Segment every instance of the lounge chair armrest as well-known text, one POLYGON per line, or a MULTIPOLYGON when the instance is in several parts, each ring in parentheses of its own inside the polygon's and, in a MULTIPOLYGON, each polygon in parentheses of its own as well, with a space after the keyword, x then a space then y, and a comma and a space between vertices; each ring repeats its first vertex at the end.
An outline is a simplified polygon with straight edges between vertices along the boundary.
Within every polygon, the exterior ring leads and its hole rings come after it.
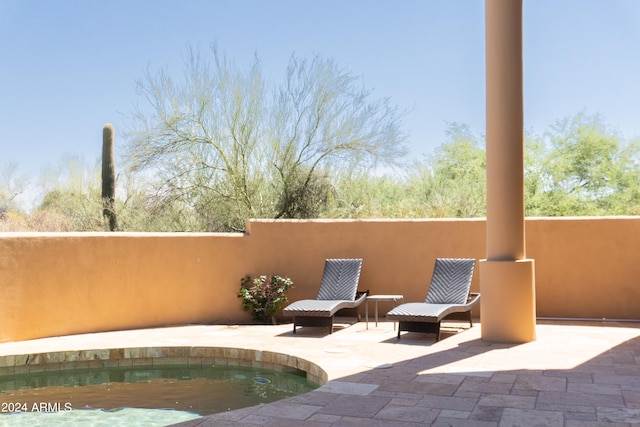
POLYGON ((478 303, 480 299, 480 293, 469 293, 466 304, 464 305, 471 307, 478 303))
POLYGON ((368 295, 367 293, 363 293, 360 297, 355 300, 353 306, 354 304, 354 307, 358 306, 363 303, 366 299, 368 295))

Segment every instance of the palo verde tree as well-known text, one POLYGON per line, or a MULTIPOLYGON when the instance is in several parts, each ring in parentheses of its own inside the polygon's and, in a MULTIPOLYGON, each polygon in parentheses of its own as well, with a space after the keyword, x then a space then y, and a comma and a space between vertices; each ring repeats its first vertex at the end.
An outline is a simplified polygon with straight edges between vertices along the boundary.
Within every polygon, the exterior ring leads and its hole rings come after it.
POLYGON ((272 119, 274 168, 277 174, 278 192, 277 217, 309 217, 318 213, 319 197, 326 201, 328 185, 327 174, 331 172, 344 171, 356 166, 365 167, 372 161, 393 162, 404 154, 404 137, 400 128, 400 115, 387 99, 368 101, 372 93, 361 87, 359 79, 341 68, 335 62, 316 57, 312 60, 302 60, 292 56, 287 70, 285 83, 278 88, 278 94, 272 119))
POLYGON ((161 199, 170 200, 174 210, 191 214, 190 228, 217 231, 243 230, 245 220, 252 217, 305 218, 318 215, 326 203, 333 173, 355 165, 368 167, 377 162, 397 162, 405 152, 405 136, 401 129, 402 113, 386 99, 372 100, 372 93, 361 86, 361 80, 332 61, 316 57, 309 60, 291 56, 282 84, 270 84, 263 76, 260 60, 256 57, 249 67, 241 70, 228 61, 227 57, 212 44, 210 61, 193 48, 188 51, 184 81, 174 80, 166 70, 148 72, 138 85, 140 93, 147 99, 150 110, 137 109, 133 117, 135 125, 128 149, 128 158, 133 171, 150 171, 156 178, 156 191, 161 199))

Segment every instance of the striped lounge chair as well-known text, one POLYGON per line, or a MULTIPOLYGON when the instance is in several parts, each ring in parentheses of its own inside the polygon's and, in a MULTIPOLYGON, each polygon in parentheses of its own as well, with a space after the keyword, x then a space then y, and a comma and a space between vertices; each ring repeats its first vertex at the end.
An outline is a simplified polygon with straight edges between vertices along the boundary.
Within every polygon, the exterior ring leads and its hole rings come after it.
POLYGON ((437 342, 440 338, 440 325, 442 320, 446 318, 462 318, 469 321, 472 327, 471 309, 479 302, 480 293, 469 293, 475 265, 475 259, 459 258, 438 258, 436 260, 431 282, 427 294, 425 302, 421 303, 407 303, 399 305, 386 314, 387 319, 399 321, 398 334, 398 340, 402 331, 435 333, 437 342))
POLYGON ((365 294, 356 299, 356 295, 362 263, 362 259, 326 259, 324 270, 317 298, 313 300, 302 300, 292 303, 283 310, 283 315, 293 317, 293 332, 296 333, 296 326, 320 326, 329 328, 329 333, 333 333, 333 319, 337 311, 347 308, 356 308, 367 298, 365 294))

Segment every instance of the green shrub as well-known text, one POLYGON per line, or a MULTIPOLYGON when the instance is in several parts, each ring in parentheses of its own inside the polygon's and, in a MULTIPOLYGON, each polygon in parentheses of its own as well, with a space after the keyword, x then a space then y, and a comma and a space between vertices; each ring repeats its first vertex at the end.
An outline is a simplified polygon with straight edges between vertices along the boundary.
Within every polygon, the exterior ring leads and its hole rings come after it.
POLYGON ((241 279, 241 287, 237 297, 242 299, 243 310, 251 312, 252 318, 257 321, 265 321, 276 315, 287 301, 286 291, 294 284, 290 278, 274 275, 268 276, 264 275, 253 278, 248 275, 241 279))

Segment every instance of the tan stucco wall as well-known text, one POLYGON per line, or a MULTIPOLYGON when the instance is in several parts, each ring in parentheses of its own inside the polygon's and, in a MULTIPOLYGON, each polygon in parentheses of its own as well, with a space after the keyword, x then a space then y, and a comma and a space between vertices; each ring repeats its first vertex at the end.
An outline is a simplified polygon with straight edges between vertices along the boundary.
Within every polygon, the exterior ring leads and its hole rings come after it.
POLYGON ((640 250, 638 244, 640 240, 640 217, 602 217, 598 218, 583 218, 531 219, 526 221, 527 245, 527 257, 535 259, 537 316, 622 319, 640 319, 640 250))
MULTIPOLYGON (((194 323, 246 322, 250 320, 236 296, 241 277, 247 274, 282 274, 292 278, 295 286, 289 294, 291 300, 315 297, 325 258, 360 257, 364 259, 360 288, 376 293, 402 293, 407 301, 424 300, 435 257, 473 257, 480 259, 485 257, 485 220, 472 220, 250 221, 246 234, 44 233, 0 233, 0 342, 87 332, 194 323)), ((527 257, 535 259, 537 316, 615 318, 640 318, 640 265, 636 243, 640 240, 640 218, 628 218, 592 218, 530 219, 526 221, 527 257)), ((479 291, 479 280, 477 268, 471 290, 479 291)))

